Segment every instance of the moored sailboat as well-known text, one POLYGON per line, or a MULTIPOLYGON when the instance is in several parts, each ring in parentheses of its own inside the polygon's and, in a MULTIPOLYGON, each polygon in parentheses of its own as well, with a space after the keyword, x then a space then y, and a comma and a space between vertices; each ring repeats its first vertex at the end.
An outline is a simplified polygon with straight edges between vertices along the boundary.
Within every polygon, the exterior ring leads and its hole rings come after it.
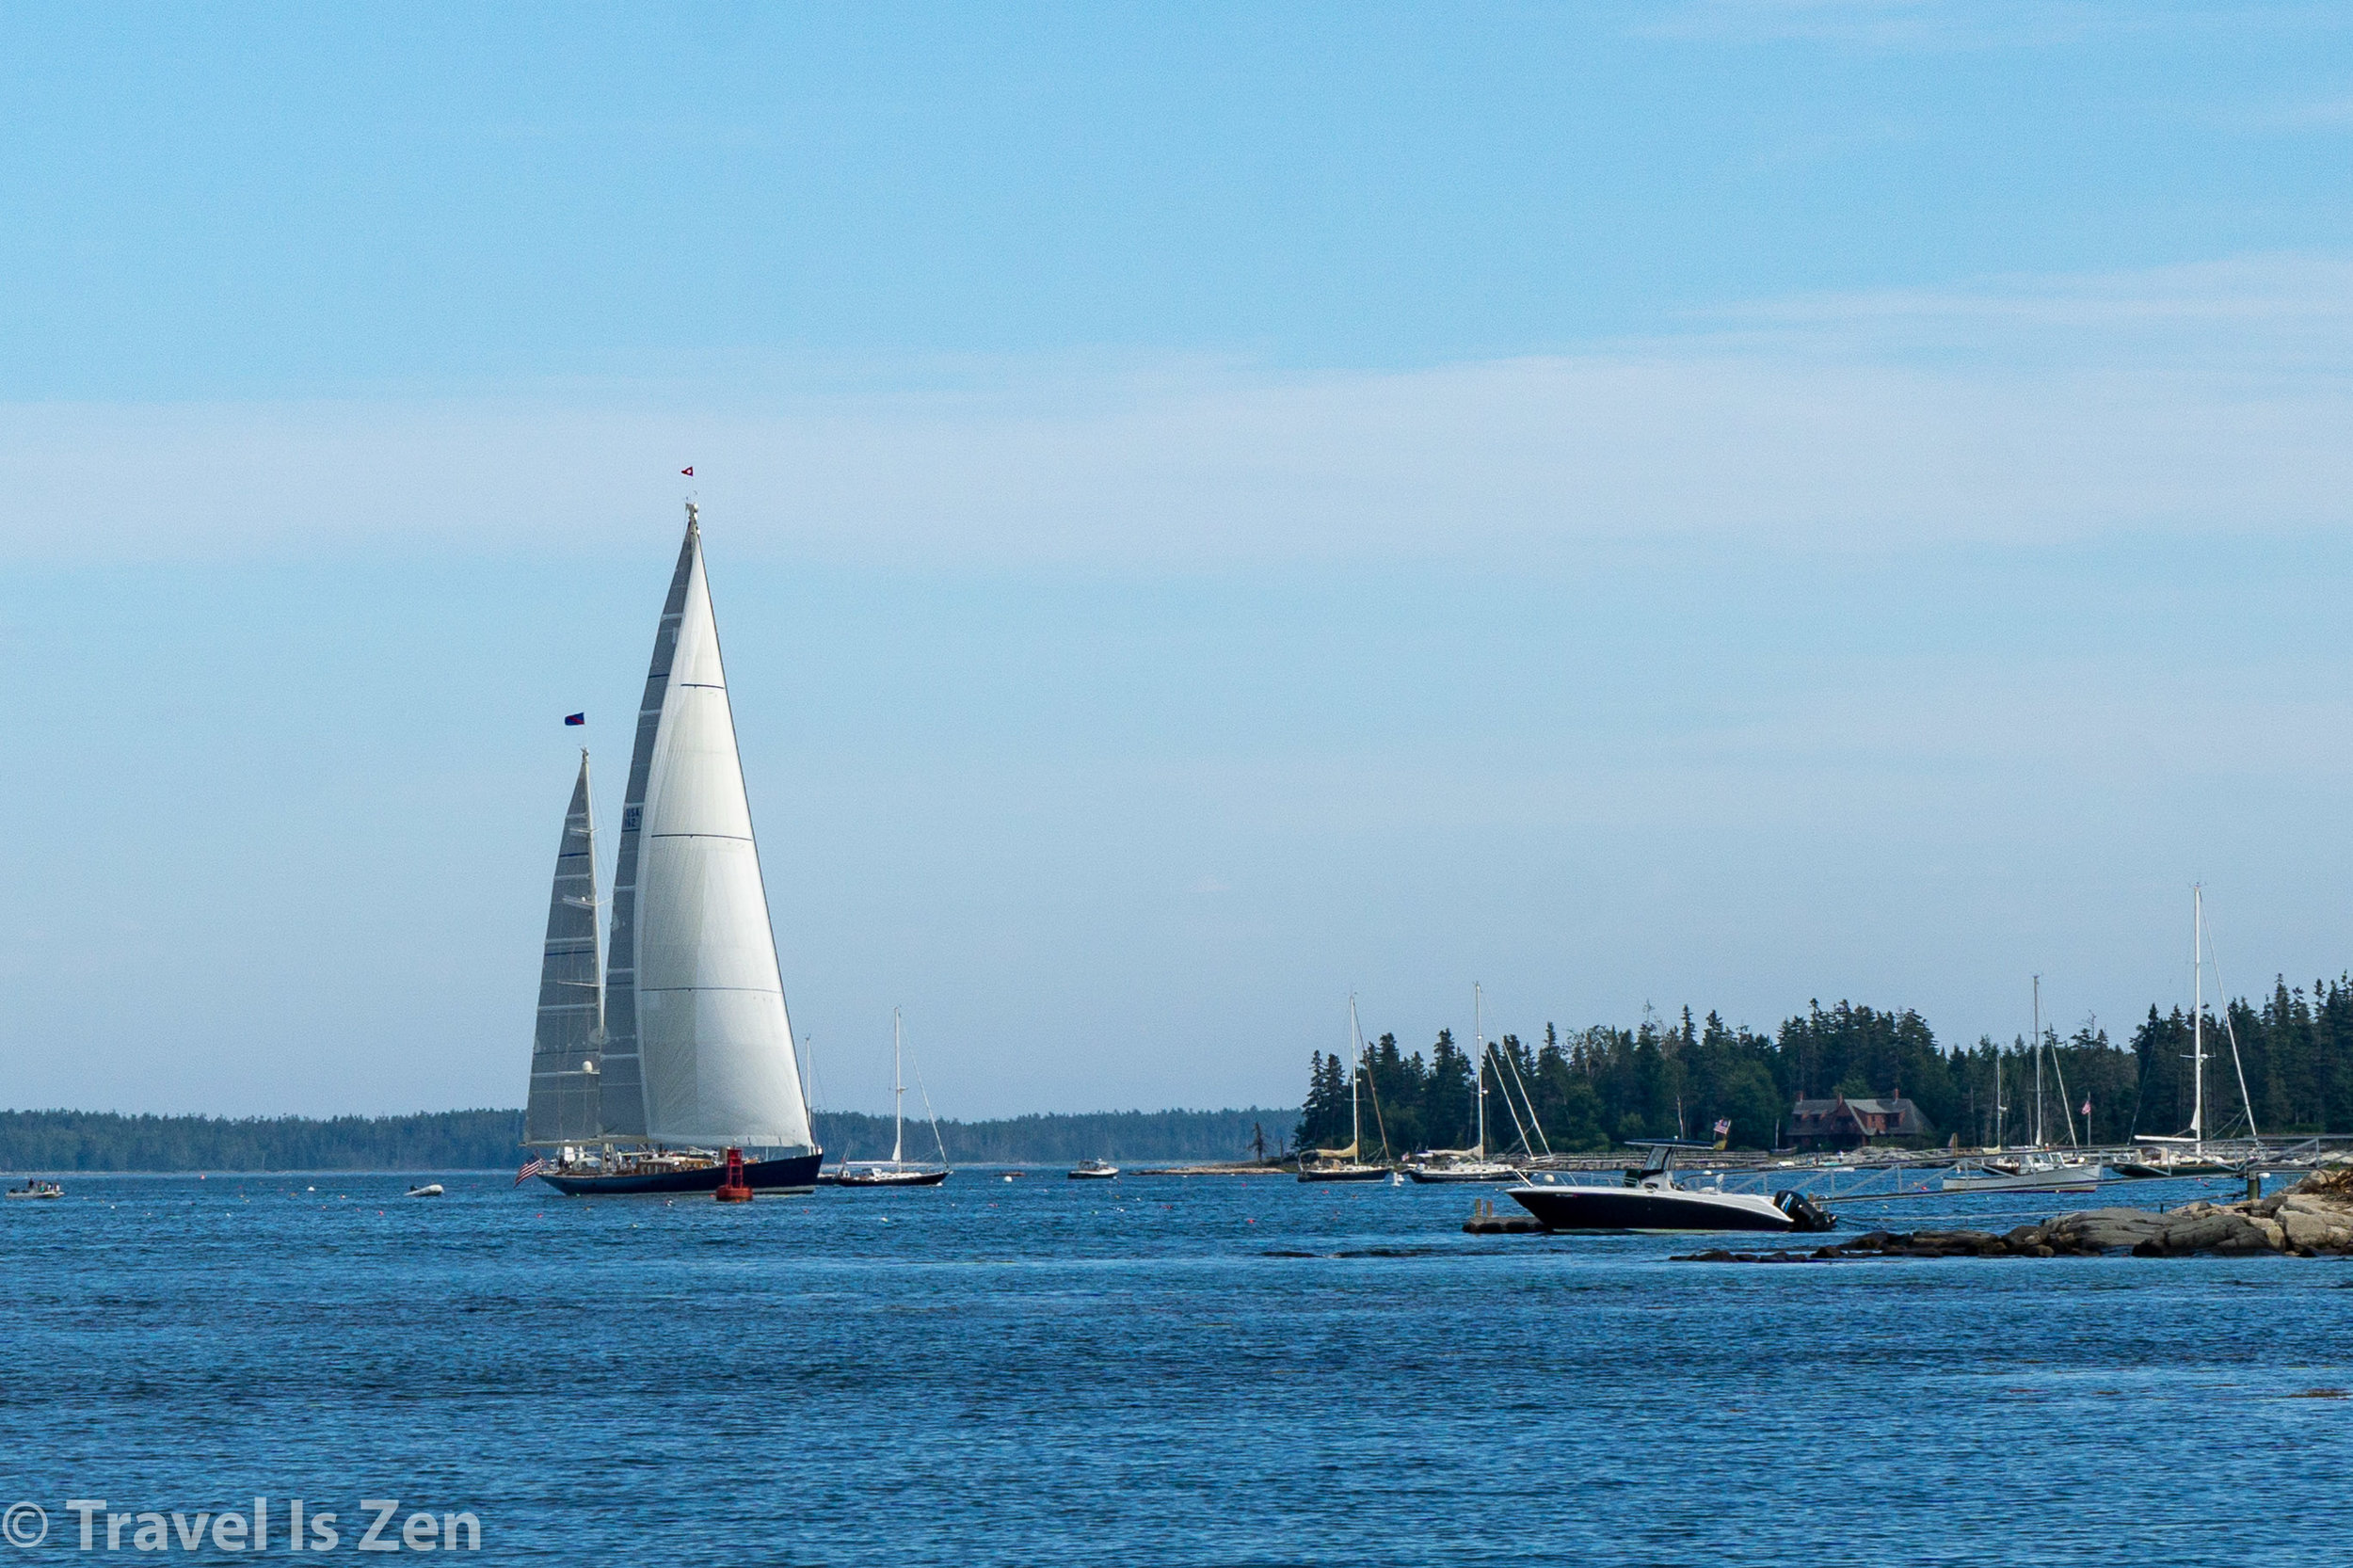
POLYGON ((848 1187, 910 1187, 940 1185, 951 1174, 935 1117, 930 1119, 936 1143, 942 1158, 937 1165, 907 1162, 904 1157, 904 1036, 900 1009, 893 1008, 894 1144, 889 1162, 850 1162, 845 1160, 828 1184, 848 1187))
MULTIPOLYGON (((1417 1184, 1491 1183, 1520 1180, 1523 1173, 1513 1164, 1489 1159, 1487 1146, 1486 1087, 1490 1050, 1483 1035, 1483 988, 1475 983, 1474 999, 1476 1141, 1473 1149, 1427 1150, 1403 1170, 1417 1184)), ((1498 1088, 1504 1082, 1498 1074, 1498 1088)))
POLYGON ((655 639, 633 745, 611 908, 609 952, 599 952, 593 824, 585 752, 561 841, 551 902, 524 1144, 558 1153, 533 1174, 567 1193, 712 1192, 728 1177, 728 1149, 743 1149, 743 1178, 754 1191, 809 1192, 820 1162, 801 1086, 728 699, 695 504, 688 503, 685 535, 655 639))
MULTIPOLYGON (((2193 991, 2191 1016, 2192 1049, 2187 1059, 2191 1064, 2193 1100, 2190 1125, 2185 1135, 2136 1135, 2137 1159, 2114 1162, 2115 1174, 2129 1179, 2162 1179, 2175 1177, 2237 1175, 2244 1164, 2209 1148, 2203 1069, 2209 1058, 2203 1048, 2202 977, 2210 945, 2202 910, 2202 885, 2193 887, 2193 991)), ((2226 1003, 2223 1015, 2250 1137, 2256 1138, 2251 1107, 2226 1003)))
MULTIPOLYGON (((1352 1127, 1352 1141, 1343 1148, 1319 1148, 1303 1152, 1296 1178, 1303 1183, 1361 1182, 1385 1180, 1392 1174, 1388 1162, 1373 1163, 1361 1160, 1361 1100, 1368 1054, 1358 1022, 1355 1000, 1353 994, 1350 999, 1350 1029, 1353 1057, 1350 1082, 1352 1127)), ((1385 1131, 1382 1138, 1386 1155, 1385 1131)))

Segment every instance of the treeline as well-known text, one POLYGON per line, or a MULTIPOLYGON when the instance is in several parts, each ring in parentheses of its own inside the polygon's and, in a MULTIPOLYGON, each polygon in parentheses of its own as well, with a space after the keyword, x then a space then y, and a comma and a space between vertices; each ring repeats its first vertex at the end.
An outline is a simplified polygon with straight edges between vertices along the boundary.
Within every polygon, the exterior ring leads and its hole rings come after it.
MULTIPOLYGON (((239 1119, 50 1111, 0 1112, 0 1170, 14 1172, 145 1172, 515 1169, 523 1159, 520 1111, 475 1110, 376 1117, 239 1119)), ((938 1124, 952 1162, 1060 1162, 1100 1157, 1125 1160, 1241 1160, 1251 1157, 1255 1130, 1262 1127, 1269 1154, 1278 1151, 1296 1115, 1287 1111, 1251 1109, 1030 1115, 1008 1119, 938 1124)), ((853 1112, 818 1112, 812 1120, 829 1157, 888 1158, 891 1143, 891 1119, 853 1112)), ((912 1121, 905 1128, 909 1159, 936 1159, 929 1124, 912 1121)))
MULTIPOLYGON (((1254 1158, 1254 1141, 1261 1135, 1270 1158, 1280 1152, 1297 1116, 1294 1112, 1264 1109, 1038 1114, 974 1122, 940 1121, 937 1128, 951 1163, 1065 1163, 1096 1157, 1119 1161, 1237 1160, 1254 1158)), ((893 1132, 891 1117, 842 1112, 818 1112, 813 1117, 815 1133, 830 1158, 888 1159, 893 1132)), ((910 1120, 905 1126, 905 1158, 928 1162, 939 1157, 929 1122, 910 1120)))
POLYGON ((193 1115, 159 1116, 59 1111, 0 1112, 0 1169, 14 1171, 152 1172, 365 1170, 408 1171, 514 1168, 521 1131, 520 1111, 472 1110, 378 1117, 230 1119, 193 1115))
MULTIPOLYGON (((1733 1147, 1779 1147, 1799 1097, 1910 1097, 1930 1127, 1925 1142, 2024 1143, 2033 1136, 2037 1056, 2025 1037, 1947 1049, 1914 1010, 1882 1011, 1844 1001, 1827 1011, 1817 1002, 1769 1033, 1727 1026, 1718 1015, 1646 1019, 1633 1031, 1603 1025, 1563 1033, 1548 1023, 1541 1044, 1508 1035, 1495 1044, 1487 1077, 1488 1147, 1516 1149, 1523 1137, 1561 1151, 1597 1151, 1639 1138, 1707 1136, 1717 1119, 1730 1120, 1733 1147), (1521 1128, 1530 1105, 1543 1134, 1521 1128)), ((2260 1005, 2242 998, 2204 1016, 2207 1135, 2245 1136, 2249 1103, 2264 1138, 2353 1132, 2353 976, 2303 988, 2279 982, 2260 1005)), ((2041 1108, 2045 1142, 2104 1144, 2185 1131, 2192 1113, 2192 1021, 2185 1010, 2152 1010, 2121 1046, 2092 1020, 2066 1037, 2046 1027, 2041 1064, 2041 1108)), ((1459 1148, 1474 1142, 1477 1102, 1472 1054, 1442 1030, 1429 1053, 1405 1051, 1386 1033, 1369 1048, 1361 1125, 1368 1148, 1459 1148)), ((1346 1059, 1316 1053, 1295 1140, 1305 1146, 1341 1146, 1350 1138, 1350 1071, 1346 1059)))

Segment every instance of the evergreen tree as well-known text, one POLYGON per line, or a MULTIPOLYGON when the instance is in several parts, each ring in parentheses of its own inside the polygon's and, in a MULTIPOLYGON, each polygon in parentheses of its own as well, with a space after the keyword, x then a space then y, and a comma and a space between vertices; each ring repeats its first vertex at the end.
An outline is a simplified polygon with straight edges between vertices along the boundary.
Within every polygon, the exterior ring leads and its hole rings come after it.
POLYGON ((1470 1058, 1456 1046, 1449 1029, 1442 1029, 1437 1035, 1421 1100, 1421 1125, 1432 1148, 1461 1148, 1469 1146, 1474 1137, 1473 1088, 1470 1058))

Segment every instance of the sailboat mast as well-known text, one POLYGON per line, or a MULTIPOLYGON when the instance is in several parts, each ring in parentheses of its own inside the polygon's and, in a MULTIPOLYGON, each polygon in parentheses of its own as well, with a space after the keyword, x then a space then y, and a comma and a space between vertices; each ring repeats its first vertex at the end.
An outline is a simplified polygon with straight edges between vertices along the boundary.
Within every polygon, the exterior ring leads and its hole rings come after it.
POLYGON ((2000 1053, 1996 1045, 1994 1051, 1995 1137, 1993 1142, 1996 1148, 2003 1146, 2005 1121, 2007 1108, 2003 1097, 2003 1086, 2000 1053))
POLYGON ((2203 1130, 2202 1107, 2202 1071, 2204 1057, 2202 1047, 2202 885, 2194 885, 2193 891, 2193 1088, 2194 1095, 2191 1131, 2195 1149, 2202 1154, 2203 1130))
POLYGON ((1474 983, 1474 1027, 1478 1054, 1476 1081, 1477 1089, 1477 1157, 1483 1160, 1485 1156, 1484 1076, 1486 1047, 1483 1037, 1482 993, 1481 984, 1474 983))
POLYGON ((894 1139, 892 1163, 895 1170, 903 1163, 904 1090, 902 1061, 903 1056, 901 1009, 894 1007, 893 1016, 894 1028, 893 1064, 894 1087, 894 1139))
POLYGON ((2033 1123, 2033 1144, 2039 1148, 2044 1145, 2043 1108, 2042 1037, 2039 1007, 2040 977, 2038 973, 2033 978, 2033 1056, 2035 1070, 2035 1091, 2033 1123))
POLYGON ((1352 1098, 1352 1119, 1351 1160, 1361 1160, 1361 1090, 1364 1065, 1362 1052, 1354 1039, 1354 1006, 1353 996, 1351 1001, 1352 1037, 1352 1049, 1354 1054, 1351 1078, 1352 1098))

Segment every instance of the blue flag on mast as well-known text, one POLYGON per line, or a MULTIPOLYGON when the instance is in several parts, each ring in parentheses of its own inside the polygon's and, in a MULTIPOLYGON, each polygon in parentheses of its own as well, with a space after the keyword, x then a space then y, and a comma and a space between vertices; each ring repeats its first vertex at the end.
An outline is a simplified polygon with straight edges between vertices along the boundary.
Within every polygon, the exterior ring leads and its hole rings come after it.
POLYGON ((564 720, 566 726, 584 726, 584 712, 567 715, 564 720))

